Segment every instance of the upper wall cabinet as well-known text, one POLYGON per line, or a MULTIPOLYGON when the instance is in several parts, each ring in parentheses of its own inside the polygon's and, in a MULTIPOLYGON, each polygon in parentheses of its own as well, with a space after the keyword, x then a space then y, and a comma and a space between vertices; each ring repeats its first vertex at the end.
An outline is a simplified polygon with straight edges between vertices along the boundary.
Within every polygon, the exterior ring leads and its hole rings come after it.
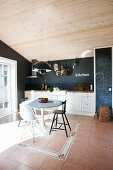
POLYGON ((104 106, 110 106, 108 107, 112 108, 112 94, 111 90, 112 86, 112 47, 108 47, 110 48, 100 48, 95 50, 95 63, 96 69, 95 67, 96 73, 96 110, 99 106, 103 105, 104 106))

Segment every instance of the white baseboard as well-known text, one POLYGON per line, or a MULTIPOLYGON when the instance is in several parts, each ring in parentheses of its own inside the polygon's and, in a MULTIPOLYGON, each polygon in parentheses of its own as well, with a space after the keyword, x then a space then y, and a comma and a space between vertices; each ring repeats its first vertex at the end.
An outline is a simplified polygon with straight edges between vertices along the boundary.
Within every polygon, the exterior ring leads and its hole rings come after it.
POLYGON ((66 112, 66 114, 70 114, 79 115, 90 116, 94 116, 95 113, 93 112, 83 112, 77 111, 79 112, 66 112))

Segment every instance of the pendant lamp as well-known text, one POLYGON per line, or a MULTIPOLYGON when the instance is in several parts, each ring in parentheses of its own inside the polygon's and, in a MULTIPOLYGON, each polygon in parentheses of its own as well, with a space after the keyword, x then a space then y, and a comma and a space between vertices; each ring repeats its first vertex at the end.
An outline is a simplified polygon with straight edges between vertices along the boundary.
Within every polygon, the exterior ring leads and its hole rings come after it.
POLYGON ((36 63, 33 67, 33 71, 39 72, 39 73, 43 74, 47 72, 50 72, 51 70, 51 69, 50 65, 46 62, 42 61, 40 61, 36 63))
MULTIPOLYGON (((33 71, 39 72, 41 74, 45 74, 46 72, 50 72, 51 71, 51 67, 50 66, 47 62, 43 61, 38 61, 40 62, 35 63, 33 67, 33 71)), ((41 25, 41 59, 42 57, 42 23, 41 25)))

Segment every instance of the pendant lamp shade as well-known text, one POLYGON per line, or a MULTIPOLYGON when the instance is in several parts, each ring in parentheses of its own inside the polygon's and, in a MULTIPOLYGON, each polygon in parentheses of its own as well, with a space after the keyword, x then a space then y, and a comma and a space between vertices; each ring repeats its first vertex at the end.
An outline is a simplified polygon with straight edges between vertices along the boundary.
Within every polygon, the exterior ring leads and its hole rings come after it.
MULTIPOLYGON (((46 72, 50 72, 51 71, 51 67, 50 66, 47 62, 41 61, 37 62, 33 65, 33 71, 38 72, 41 74, 45 74, 46 72)), ((42 23, 41 26, 41 58, 42 56, 42 50, 43 46, 42 41, 42 23)))
POLYGON ((47 62, 41 61, 39 63, 38 61, 35 65, 34 63, 33 70, 33 71, 40 72, 45 72, 43 73, 47 72, 50 72, 51 71, 51 67, 50 66, 47 62))

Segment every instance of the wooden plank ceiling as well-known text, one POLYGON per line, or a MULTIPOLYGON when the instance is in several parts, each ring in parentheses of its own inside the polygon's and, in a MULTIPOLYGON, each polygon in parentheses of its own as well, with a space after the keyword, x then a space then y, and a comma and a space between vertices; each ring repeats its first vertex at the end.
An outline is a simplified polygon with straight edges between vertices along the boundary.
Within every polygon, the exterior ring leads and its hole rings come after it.
POLYGON ((113 0, 0 0, 0 36, 1 40, 26 58, 30 61, 33 59, 42 60, 52 60, 69 59, 78 57, 82 57, 93 56, 93 48, 101 46, 109 46, 113 45, 113 0))

